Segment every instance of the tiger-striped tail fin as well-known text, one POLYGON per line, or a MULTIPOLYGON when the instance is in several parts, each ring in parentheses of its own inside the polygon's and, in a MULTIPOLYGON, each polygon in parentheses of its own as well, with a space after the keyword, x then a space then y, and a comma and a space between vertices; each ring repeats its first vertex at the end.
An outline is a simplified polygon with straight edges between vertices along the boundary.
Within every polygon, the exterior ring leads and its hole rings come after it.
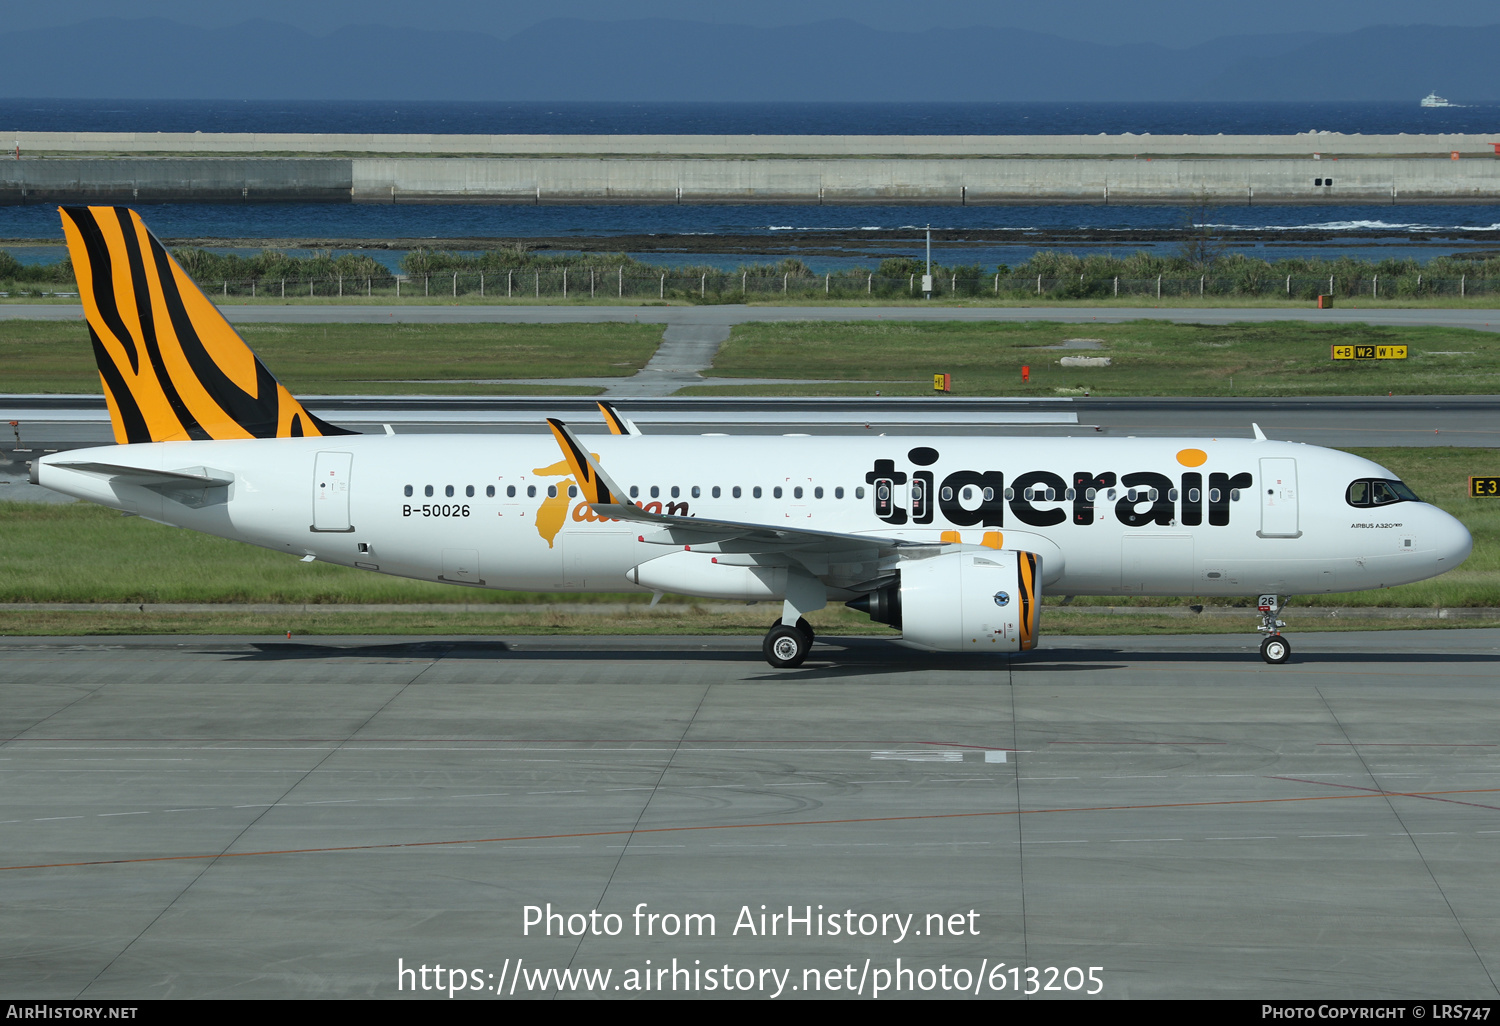
POLYGON ((64 207, 60 213, 117 442, 127 443, 201 439, 269 438, 352 434, 309 413, 274 377, 132 210, 121 207, 64 207))

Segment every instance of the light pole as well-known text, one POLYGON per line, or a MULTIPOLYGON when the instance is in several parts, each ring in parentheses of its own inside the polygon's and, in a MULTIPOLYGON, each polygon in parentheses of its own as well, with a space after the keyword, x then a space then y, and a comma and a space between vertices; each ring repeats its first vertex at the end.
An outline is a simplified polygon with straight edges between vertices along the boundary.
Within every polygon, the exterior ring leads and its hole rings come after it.
POLYGON ((926 272, 923 277, 923 290, 925 299, 931 299, 933 290, 933 279, 931 271, 931 230, 929 224, 926 228, 926 272))

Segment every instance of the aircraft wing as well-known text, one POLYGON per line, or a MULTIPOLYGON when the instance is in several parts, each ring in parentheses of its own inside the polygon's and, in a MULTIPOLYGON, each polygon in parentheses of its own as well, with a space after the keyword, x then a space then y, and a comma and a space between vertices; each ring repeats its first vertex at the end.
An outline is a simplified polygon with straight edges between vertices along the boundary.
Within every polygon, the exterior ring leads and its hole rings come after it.
POLYGON ((814 576, 835 587, 846 588, 868 585, 887 576, 901 560, 926 558, 955 547, 949 544, 815 530, 790 526, 677 516, 647 511, 625 498, 626 492, 612 480, 595 459, 560 420, 547 420, 594 514, 653 528, 639 536, 645 542, 728 556, 724 562, 799 564, 814 576))
MULTIPOLYGON (((813 530, 802 528, 678 516, 649 512, 634 504, 590 503, 590 507, 598 516, 648 525, 671 533, 659 541, 666 544, 691 543, 696 538, 701 546, 716 545, 715 551, 753 552, 811 550, 845 551, 856 549, 876 549, 883 555, 900 553, 909 557, 919 557, 935 553, 945 545, 937 543, 813 530)), ((659 540, 648 536, 642 536, 649 542, 659 540)))

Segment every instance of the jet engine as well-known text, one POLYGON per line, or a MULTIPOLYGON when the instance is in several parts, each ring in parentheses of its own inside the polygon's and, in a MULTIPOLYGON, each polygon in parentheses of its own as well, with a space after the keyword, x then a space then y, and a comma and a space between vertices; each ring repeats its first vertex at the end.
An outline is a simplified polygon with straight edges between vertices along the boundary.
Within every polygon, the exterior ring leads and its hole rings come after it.
POLYGON ((1014 550, 985 550, 948 553, 900 565, 896 583, 845 604, 869 614, 873 620, 901 629, 905 642, 933 651, 1027 651, 1036 647, 1041 596, 1041 560, 1036 553, 1014 550))

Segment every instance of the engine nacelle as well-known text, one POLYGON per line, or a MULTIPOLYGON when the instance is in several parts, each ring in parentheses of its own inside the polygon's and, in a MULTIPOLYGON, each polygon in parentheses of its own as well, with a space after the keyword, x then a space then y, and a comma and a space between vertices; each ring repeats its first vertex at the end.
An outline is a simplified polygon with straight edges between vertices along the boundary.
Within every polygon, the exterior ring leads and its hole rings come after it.
POLYGON ((1029 651, 1037 646, 1041 595, 1041 560, 1035 553, 1013 550, 949 553, 901 565, 899 583, 846 604, 871 614, 872 619, 900 628, 907 643, 937 651, 1029 651))

